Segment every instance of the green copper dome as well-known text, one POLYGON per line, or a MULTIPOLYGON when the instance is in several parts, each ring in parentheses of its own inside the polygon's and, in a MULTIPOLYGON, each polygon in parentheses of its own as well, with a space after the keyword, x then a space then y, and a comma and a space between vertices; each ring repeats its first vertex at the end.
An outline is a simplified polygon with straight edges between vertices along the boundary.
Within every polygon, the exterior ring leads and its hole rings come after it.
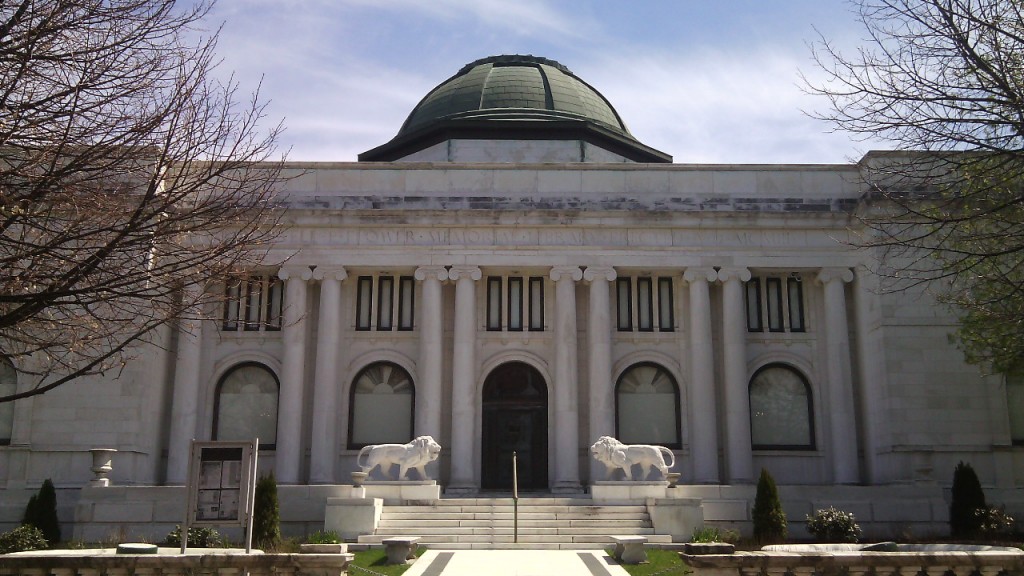
POLYGON ((594 88, 576 76, 566 67, 552 60, 528 55, 504 55, 484 58, 470 63, 429 92, 414 108, 393 140, 359 156, 360 160, 395 160, 424 147, 451 138, 518 140, 544 139, 561 140, 577 139, 596 143, 634 161, 651 162, 671 162, 671 157, 640 143, 632 136, 611 104, 594 88))

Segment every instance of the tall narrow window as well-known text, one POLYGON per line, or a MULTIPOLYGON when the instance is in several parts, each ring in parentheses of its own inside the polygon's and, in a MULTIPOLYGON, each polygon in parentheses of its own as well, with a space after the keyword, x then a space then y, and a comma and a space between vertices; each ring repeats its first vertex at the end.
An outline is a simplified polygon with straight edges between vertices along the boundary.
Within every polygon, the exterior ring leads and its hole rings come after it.
POLYGON ((487 331, 500 331, 502 327, 501 317, 502 315, 502 277, 488 277, 487 282, 487 331))
POLYGON ((261 304, 262 300, 262 279, 258 277, 248 278, 246 283, 247 289, 245 311, 245 330, 250 331, 259 330, 260 326, 260 316, 262 308, 261 304))
POLYGON ((359 276, 357 283, 357 309, 356 330, 371 330, 372 314, 373 277, 369 276, 359 276))
POLYGON ((393 330, 394 299, 394 278, 391 276, 379 276, 378 281, 377 330, 393 330))
POLYGON ((529 281, 529 311, 530 315, 529 328, 530 331, 544 331, 544 279, 541 277, 531 277, 529 281))
POLYGON ((653 331, 654 327, 653 320, 653 299, 652 280, 648 277, 637 278, 637 304, 638 326, 638 331, 653 331))
POLYGON ((788 308, 790 327, 790 331, 795 332, 805 332, 805 326, 802 283, 799 278, 787 278, 788 308))
POLYGON ((783 302, 782 298, 781 279, 770 277, 766 279, 767 305, 768 327, 770 332, 780 332, 784 331, 782 310, 783 302))
POLYGON ((666 277, 658 278, 658 297, 659 319, 659 330, 663 332, 670 332, 674 330, 673 284, 672 278, 666 277))
POLYGON ((757 371, 751 381, 749 391, 752 445, 754 449, 809 450, 814 448, 813 419, 813 408, 810 388, 803 375, 791 367, 781 364, 771 364, 757 371))
POLYGON ((349 404, 349 433, 348 448, 357 449, 371 444, 388 443, 404 444, 412 439, 413 421, 414 387, 411 378, 405 370, 393 363, 381 362, 369 366, 361 371, 356 377, 351 388, 351 400, 349 404))
POLYGON ((266 330, 280 330, 281 324, 283 305, 283 295, 284 281, 277 277, 269 278, 264 319, 266 330))
POLYGON ((231 278, 226 283, 224 310, 223 330, 230 331, 238 330, 240 317, 240 310, 242 298, 242 291, 243 281, 238 278, 231 278))
POLYGON ((618 278, 616 282, 617 310, 617 325, 619 331, 630 331, 633 329, 632 318, 632 283, 630 278, 618 278))
POLYGON ((523 331, 523 277, 509 277, 507 280, 508 304, 508 312, 507 329, 510 331, 523 331))
POLYGON ((415 287, 414 278, 409 276, 402 276, 399 280, 399 314, 398 329, 404 331, 412 330, 414 327, 414 311, 415 287))
MULTIPOLYGON (((13 394, 17 392, 17 373, 12 363, 6 358, 0 357, 0 396, 5 396, 13 394)), ((14 412, 14 402, 0 403, 0 445, 9 445, 13 436, 14 412)))
POLYGON ((279 386, 276 376, 262 364, 248 363, 233 368, 221 378, 217 388, 215 403, 214 439, 237 441, 259 439, 261 449, 273 449, 276 444, 278 396, 279 386))
MULTIPOLYGON (((1016 371, 1007 375, 1005 379, 1006 386, 1007 404, 1010 428, 1010 432, 1012 443, 1016 445, 1020 445, 1024 444, 1024 372, 1016 371)), ((0 407, 4 406, 0 403, 0 407)))
POLYGON ((746 283, 746 297, 747 317, 748 331, 755 332, 759 332, 763 331, 762 311, 760 293, 760 281, 756 277, 746 283))
POLYGON ((672 448, 681 448, 680 429, 679 391, 675 381, 667 371, 655 364, 644 363, 630 367, 620 377, 616 386, 616 437, 621 441, 628 444, 657 444, 672 448))

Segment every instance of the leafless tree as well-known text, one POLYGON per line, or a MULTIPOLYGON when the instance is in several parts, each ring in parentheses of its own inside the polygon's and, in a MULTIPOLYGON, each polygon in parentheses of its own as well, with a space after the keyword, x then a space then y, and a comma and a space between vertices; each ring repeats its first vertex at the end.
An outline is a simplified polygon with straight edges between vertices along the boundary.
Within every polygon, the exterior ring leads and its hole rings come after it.
POLYGON ((827 77, 820 83, 807 82, 812 92, 826 97, 832 106, 820 116, 837 130, 894 143, 902 152, 868 155, 863 162, 869 191, 862 219, 867 231, 863 244, 880 254, 879 271, 898 287, 925 286, 962 315, 960 342, 970 361, 982 362, 1001 370, 1010 369, 1024 357, 1024 11, 1024 3, 1019 0, 856 0, 853 4, 867 34, 866 44, 854 53, 842 53, 825 39, 812 46, 814 58, 827 77))
POLYGON ((270 162, 279 128, 261 129, 264 110, 257 98, 236 102, 237 83, 215 80, 217 30, 201 28, 212 6, 207 2, 176 2, 172 0, 0 0, 0 354, 15 365, 26 385, 0 402, 40 394, 86 375, 103 373, 115 376, 139 344, 154 338, 155 329, 176 319, 210 294, 200 288, 210 279, 257 262, 275 231, 271 196, 279 174, 279 162, 270 162))

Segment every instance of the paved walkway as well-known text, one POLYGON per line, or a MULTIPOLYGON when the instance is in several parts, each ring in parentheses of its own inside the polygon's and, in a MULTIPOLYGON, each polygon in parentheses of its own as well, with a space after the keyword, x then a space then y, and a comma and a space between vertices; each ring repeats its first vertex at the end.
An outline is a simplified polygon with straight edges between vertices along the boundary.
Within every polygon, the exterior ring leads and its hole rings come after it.
POLYGON ((614 576, 628 576, 626 571, 602 551, 598 550, 467 550, 463 551, 427 550, 403 576, 614 576))

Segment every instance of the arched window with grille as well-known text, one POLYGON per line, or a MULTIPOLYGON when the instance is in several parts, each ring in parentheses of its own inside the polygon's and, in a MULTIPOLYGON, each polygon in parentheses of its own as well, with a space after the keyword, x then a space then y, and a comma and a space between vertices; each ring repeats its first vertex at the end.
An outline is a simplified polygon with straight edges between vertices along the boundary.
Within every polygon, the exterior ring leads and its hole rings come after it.
MULTIPOLYGON (((16 393, 17 383, 17 373, 12 363, 6 358, 0 357, 0 396, 6 396, 16 393)), ((0 445, 9 445, 13 435, 14 413, 14 402, 0 403, 0 445)))
POLYGON ((804 375, 792 367, 784 364, 769 364, 759 369, 751 379, 749 390, 752 448, 767 450, 813 450, 815 445, 812 392, 804 375))
POLYGON ((266 366, 256 363, 245 363, 234 367, 223 376, 218 383, 215 402, 215 415, 213 435, 214 440, 245 441, 258 437, 261 449, 275 449, 276 443, 279 390, 279 383, 275 374, 266 366))
POLYGON ((352 385, 349 407, 349 449, 357 449, 367 445, 385 443, 407 443, 412 439, 413 429, 414 385, 408 373, 398 365, 388 362, 379 362, 368 366, 359 372, 352 385))
POLYGON ((616 385, 616 437, 622 442, 629 444, 654 444, 676 449, 681 448, 679 388, 675 380, 667 370, 653 363, 642 363, 632 366, 622 373, 616 385))

